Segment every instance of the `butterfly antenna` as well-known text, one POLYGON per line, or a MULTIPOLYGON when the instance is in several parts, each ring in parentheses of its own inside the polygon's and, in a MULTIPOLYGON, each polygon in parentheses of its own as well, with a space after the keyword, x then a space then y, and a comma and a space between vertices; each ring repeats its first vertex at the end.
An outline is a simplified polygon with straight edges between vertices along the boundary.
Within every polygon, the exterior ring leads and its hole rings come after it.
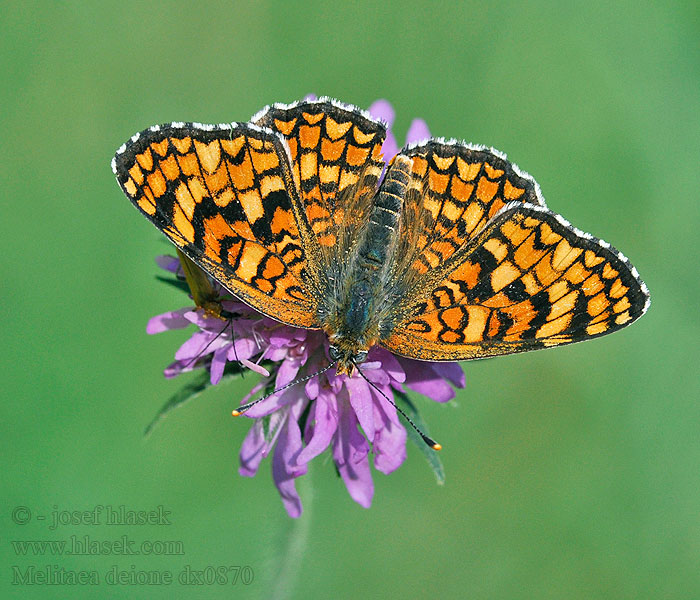
POLYGON ((256 400, 243 405, 232 411, 232 416, 236 417, 241 415, 255 405, 264 400, 281 391, 283 391, 293 386, 307 381, 314 377, 327 371, 336 364, 336 360, 327 366, 314 373, 293 381, 256 400))
POLYGON ((419 435, 426 444, 434 450, 438 451, 442 449, 442 445, 423 433, 420 429, 399 406, 380 389, 379 387, 369 380, 356 363, 353 362, 357 371, 360 375, 368 384, 382 395, 406 420, 419 435))

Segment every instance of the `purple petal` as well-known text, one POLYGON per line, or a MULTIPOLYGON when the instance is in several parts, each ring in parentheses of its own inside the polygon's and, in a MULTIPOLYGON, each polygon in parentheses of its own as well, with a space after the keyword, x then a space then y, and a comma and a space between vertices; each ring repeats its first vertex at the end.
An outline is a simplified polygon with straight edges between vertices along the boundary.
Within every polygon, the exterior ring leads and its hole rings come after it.
POLYGON ((263 354, 263 358, 271 360, 273 362, 279 362, 285 360, 289 355, 289 348, 280 348, 276 349, 268 345, 263 354))
POLYGON ((243 476, 251 477, 255 475, 262 459, 267 456, 275 443, 287 418, 287 411, 279 411, 270 418, 267 438, 265 435, 265 429, 262 420, 256 420, 247 435, 242 445, 240 452, 240 464, 239 473, 243 476))
POLYGON ((210 380, 212 385, 217 385, 221 379, 227 361, 228 347, 221 347, 214 352, 210 368, 210 380))
POLYGON ((223 344, 219 343, 219 340, 215 340, 215 335, 208 332, 200 331, 195 333, 186 341, 182 344, 175 354, 175 358, 179 360, 183 360, 201 357, 212 352, 223 344))
POLYGON ((414 366, 407 370, 407 375, 405 385, 411 389, 428 397, 438 402, 446 402, 454 398, 455 394, 453 389, 433 368, 433 363, 421 363, 416 361, 414 366))
POLYGON ((277 442, 273 458, 272 470, 273 478, 281 496, 284 505, 289 515, 295 518, 301 515, 302 509, 301 502, 295 487, 294 479, 306 472, 306 465, 297 465, 296 459, 302 447, 301 433, 299 428, 295 411, 290 410, 286 421, 277 442))
POLYGON ((189 326, 190 321, 183 316, 192 310, 191 306, 152 317, 147 323, 146 332, 149 334, 155 334, 174 329, 181 329, 189 326))
POLYGON ((375 437, 373 447, 375 454, 374 464, 376 469, 385 474, 389 474, 398 468, 404 461, 406 457, 406 440, 407 436, 405 428, 403 426, 392 423, 391 425, 380 430, 375 437))
POLYGON ((383 370, 394 380, 400 382, 404 382, 406 379, 406 374, 404 368, 394 355, 384 348, 376 347, 376 351, 371 355, 381 361, 383 370))
POLYGON ((298 361, 291 359, 285 359, 278 368, 275 384, 276 388, 280 388, 294 381, 298 373, 301 366, 298 361))
POLYGON ((404 461, 406 457, 406 431, 399 420, 396 408, 377 393, 373 391, 374 399, 375 421, 377 432, 373 441, 373 450, 376 456, 374 460, 375 468, 383 473, 387 474, 398 468, 404 461))
POLYGON ((304 100, 311 101, 313 101, 317 99, 317 96, 314 94, 307 94, 304 98, 304 100))
MULTIPOLYGON (((295 477, 288 474, 283 471, 279 460, 273 459, 273 468, 272 466, 273 479, 281 497, 284 507, 291 518, 298 518, 302 513, 303 508, 295 486, 295 477)), ((274 456, 277 457, 277 449, 274 456)))
POLYGON ((184 372, 192 371, 195 368, 194 363, 191 359, 184 361, 175 361, 165 368, 163 372, 164 376, 169 379, 177 376, 184 372))
MULTIPOLYGON (((375 427, 378 430, 393 423, 397 425, 401 425, 396 406, 375 390, 371 390, 374 402, 373 404, 375 427)), ((382 390, 390 399, 392 397, 390 388, 389 390, 382 390)))
POLYGON ((267 446, 263 451, 263 457, 267 456, 267 455, 275 444, 279 436, 288 417, 289 409, 285 407, 284 409, 276 411, 270 416, 267 427, 267 446))
POLYGON ((387 100, 381 99, 376 101, 369 107, 368 111, 373 118, 383 120, 387 125, 387 135, 382 148, 382 154, 385 162, 389 162, 398 152, 398 145, 391 129, 393 125, 395 117, 395 112, 391 104, 387 100))
MULTIPOLYGON (((296 328, 286 327, 280 327, 278 325, 271 332, 269 336, 269 344, 276 348, 286 348, 300 341, 298 335, 299 337, 300 330, 296 328)), ((301 329, 302 336, 302 340, 304 339, 306 332, 301 329)))
POLYGON ((191 310, 184 315, 188 321, 200 328, 209 331, 215 332, 220 335, 226 332, 229 327, 229 323, 221 321, 223 320, 206 313, 203 309, 191 310))
POLYGON ((382 364, 381 360, 367 360, 359 365, 365 373, 369 371, 381 369, 382 368, 382 364))
POLYGON ((292 386, 286 390, 272 395, 249 409, 243 414, 250 418, 258 418, 269 415, 288 405, 298 401, 305 405, 308 400, 304 394, 302 386, 292 386))
POLYGON ((379 369, 375 369, 364 372, 368 380, 372 382, 375 385, 381 388, 385 393, 390 394, 392 390, 388 389, 390 383, 398 383, 393 381, 390 377, 387 372, 380 368, 379 369))
POLYGON ((321 453, 329 446, 338 426, 338 420, 337 409, 334 398, 321 393, 313 404, 312 410, 309 416, 309 421, 313 422, 313 431, 309 440, 306 446, 300 453, 297 459, 299 463, 306 463, 321 453))
POLYGON ((433 368, 439 375, 448 380, 457 387, 464 388, 466 384, 465 378, 465 374, 460 364, 455 362, 443 362, 439 363, 434 363, 433 368))
POLYGON ((305 385, 305 393, 309 399, 314 400, 319 396, 320 388, 320 377, 316 376, 307 381, 305 385))
POLYGON ((362 373, 370 382, 385 389, 393 380, 387 372, 382 367, 382 363, 378 361, 374 362, 367 362, 361 365, 362 373))
POLYGON ((179 259, 175 257, 168 255, 159 255, 155 257, 155 261, 160 268, 168 271, 172 273, 177 273, 181 267, 179 259))
POLYGON ((244 358, 248 359, 255 355, 259 350, 256 343, 253 339, 241 337, 241 338, 236 337, 235 343, 232 343, 229 348, 228 361, 240 361, 244 358))
POLYGON ((334 460, 345 483, 348 491, 352 499, 365 508, 370 508, 374 490, 368 459, 369 446, 366 439, 360 433, 357 428, 357 421, 353 412, 347 406, 341 410, 339 426, 335 438, 333 452, 334 460))
POLYGON ((413 119, 406 136, 406 144, 412 144, 430 138, 430 132, 426 122, 421 119, 413 119))
POLYGON ((368 112, 375 119, 383 120, 387 125, 387 129, 391 129, 393 125, 395 117, 395 112, 391 104, 386 99, 379 99, 370 105, 368 112))
MULTIPOLYGON (((375 433, 373 400, 369 385, 361 377, 357 375, 348 379, 346 383, 346 387, 349 395, 349 401, 366 436, 370 440, 374 438, 375 433)), ((338 402, 343 402, 340 398, 338 402)))
POLYGON ((388 163, 398 152, 399 150, 397 142, 391 130, 387 131, 387 135, 382 147, 382 155, 384 162, 388 163))
POLYGON ((348 379, 347 375, 343 374, 339 376, 336 372, 330 371, 325 373, 328 382, 332 391, 337 394, 343 389, 348 379))
POLYGON ((302 403, 298 403, 289 408, 287 421, 278 440, 278 447, 282 446, 281 454, 286 471, 294 476, 298 476, 305 473, 307 469, 305 464, 300 464, 297 459, 303 447, 302 436, 298 421, 303 408, 302 403))
POLYGON ((264 435, 263 421, 257 420, 252 426, 242 444, 239 456, 240 462, 239 474, 248 477, 252 477, 256 474, 263 456, 268 453, 264 451, 267 446, 264 435))
MULTIPOLYGON (((234 300, 222 300, 221 305, 223 309, 229 312, 249 315, 258 316, 260 315, 252 309, 247 305, 241 302, 234 300)), ((229 293, 224 290, 223 293, 229 293)))

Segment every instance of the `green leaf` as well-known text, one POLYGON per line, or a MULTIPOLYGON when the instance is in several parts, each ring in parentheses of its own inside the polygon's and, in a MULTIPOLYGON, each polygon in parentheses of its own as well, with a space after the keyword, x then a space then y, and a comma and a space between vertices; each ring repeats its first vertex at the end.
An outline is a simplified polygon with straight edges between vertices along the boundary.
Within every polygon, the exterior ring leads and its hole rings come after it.
MULTIPOLYGON (((210 374, 208 370, 202 368, 196 375, 194 379, 172 396, 167 401, 144 430, 144 437, 148 437, 152 432, 158 423, 172 411, 198 396, 209 387, 211 387, 210 374)), ((230 373, 223 376, 220 383, 222 383, 233 378, 236 373, 230 373)))
MULTIPOLYGON (((442 486, 445 482, 445 472, 437 451, 429 447, 412 427, 408 426, 406 428, 408 436, 423 454, 434 473, 438 484, 442 486)), ((416 406, 408 397, 404 392, 394 391, 395 401, 410 418, 420 430, 429 436, 429 431, 427 425, 420 415, 416 406)))
POLYGON ((188 294, 190 293, 189 287, 186 281, 178 279, 171 277, 165 277, 160 275, 156 275, 156 279, 164 283, 188 294))
MULTIPOLYGON (((212 386, 210 379, 210 373, 208 369, 202 369, 197 372, 192 381, 186 385, 172 396, 167 401, 144 430, 144 437, 148 437, 160 421, 167 416, 167 414, 198 396, 208 388, 212 386)), ((229 382, 236 376, 244 377, 246 370, 240 363, 234 362, 227 362, 221 379, 217 385, 229 382)), ((270 361, 265 360, 260 363, 271 371, 271 377, 267 384, 267 389, 274 390, 274 378, 276 365, 270 361)))

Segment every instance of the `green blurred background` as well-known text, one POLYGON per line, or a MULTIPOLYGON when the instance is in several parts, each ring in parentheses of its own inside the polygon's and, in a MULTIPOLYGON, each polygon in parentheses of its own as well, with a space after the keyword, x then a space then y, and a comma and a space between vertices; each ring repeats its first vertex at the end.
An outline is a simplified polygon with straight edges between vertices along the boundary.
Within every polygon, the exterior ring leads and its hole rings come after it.
POLYGON ((293 598, 700 598, 700 395, 698 385, 698 209, 700 138, 700 13, 697 2, 443 3, 385 1, 332 8, 328 2, 0 3, 0 171, 2 178, 3 485, 0 597, 271 598, 286 563, 293 598), (268 102, 296 100, 313 91, 365 107, 382 96, 394 103, 399 142, 413 117, 424 117, 434 134, 497 146, 538 179, 550 207, 583 229, 610 241, 629 256, 653 292, 650 314, 627 330, 594 342, 543 352, 465 364, 467 383, 454 407, 421 403, 432 432, 441 442, 448 483, 440 488, 414 446, 404 466, 388 478, 377 473, 374 506, 367 511, 352 502, 329 461, 321 456, 300 488, 306 511, 298 522, 288 519, 273 485, 268 461, 254 480, 237 476, 237 452, 249 424, 228 417, 254 377, 214 390, 176 412, 145 441, 142 428, 185 379, 167 382, 161 374, 186 332, 145 336, 148 317, 183 305, 182 295, 155 280, 154 256, 169 249, 156 230, 128 204, 108 167, 114 150, 138 129, 175 119, 218 123, 246 119, 268 102), (182 541, 183 556, 22 556, 11 541, 71 538, 182 541), (114 566, 123 571, 171 571, 233 565, 249 566, 256 576, 252 584, 183 586, 107 585, 103 574, 114 566), (169 510, 171 525, 66 525, 50 530, 51 511, 90 510, 97 505, 169 510), (100 586, 13 586, 13 567, 98 569, 100 586), (15 506, 29 507, 32 519, 24 526, 11 520, 15 506))

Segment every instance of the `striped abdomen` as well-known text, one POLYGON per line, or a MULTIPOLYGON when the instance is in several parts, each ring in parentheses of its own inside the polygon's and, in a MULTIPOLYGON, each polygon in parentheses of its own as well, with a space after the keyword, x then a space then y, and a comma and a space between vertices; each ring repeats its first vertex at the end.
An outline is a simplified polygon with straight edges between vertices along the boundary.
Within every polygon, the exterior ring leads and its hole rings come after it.
POLYGON ((375 315, 386 281, 385 275, 397 246, 401 213, 412 166, 412 161, 404 156, 398 156, 388 171, 374 202, 368 221, 361 234, 350 266, 347 272, 347 279, 338 305, 338 330, 331 332, 331 342, 339 347, 342 352, 365 350, 377 340, 379 323, 375 315))
POLYGON ((365 270, 378 270, 382 268, 395 249, 400 216, 407 187, 409 180, 412 163, 409 158, 399 155, 388 171, 374 202, 366 228, 363 233, 358 252, 358 261, 354 267, 360 271, 365 270))

